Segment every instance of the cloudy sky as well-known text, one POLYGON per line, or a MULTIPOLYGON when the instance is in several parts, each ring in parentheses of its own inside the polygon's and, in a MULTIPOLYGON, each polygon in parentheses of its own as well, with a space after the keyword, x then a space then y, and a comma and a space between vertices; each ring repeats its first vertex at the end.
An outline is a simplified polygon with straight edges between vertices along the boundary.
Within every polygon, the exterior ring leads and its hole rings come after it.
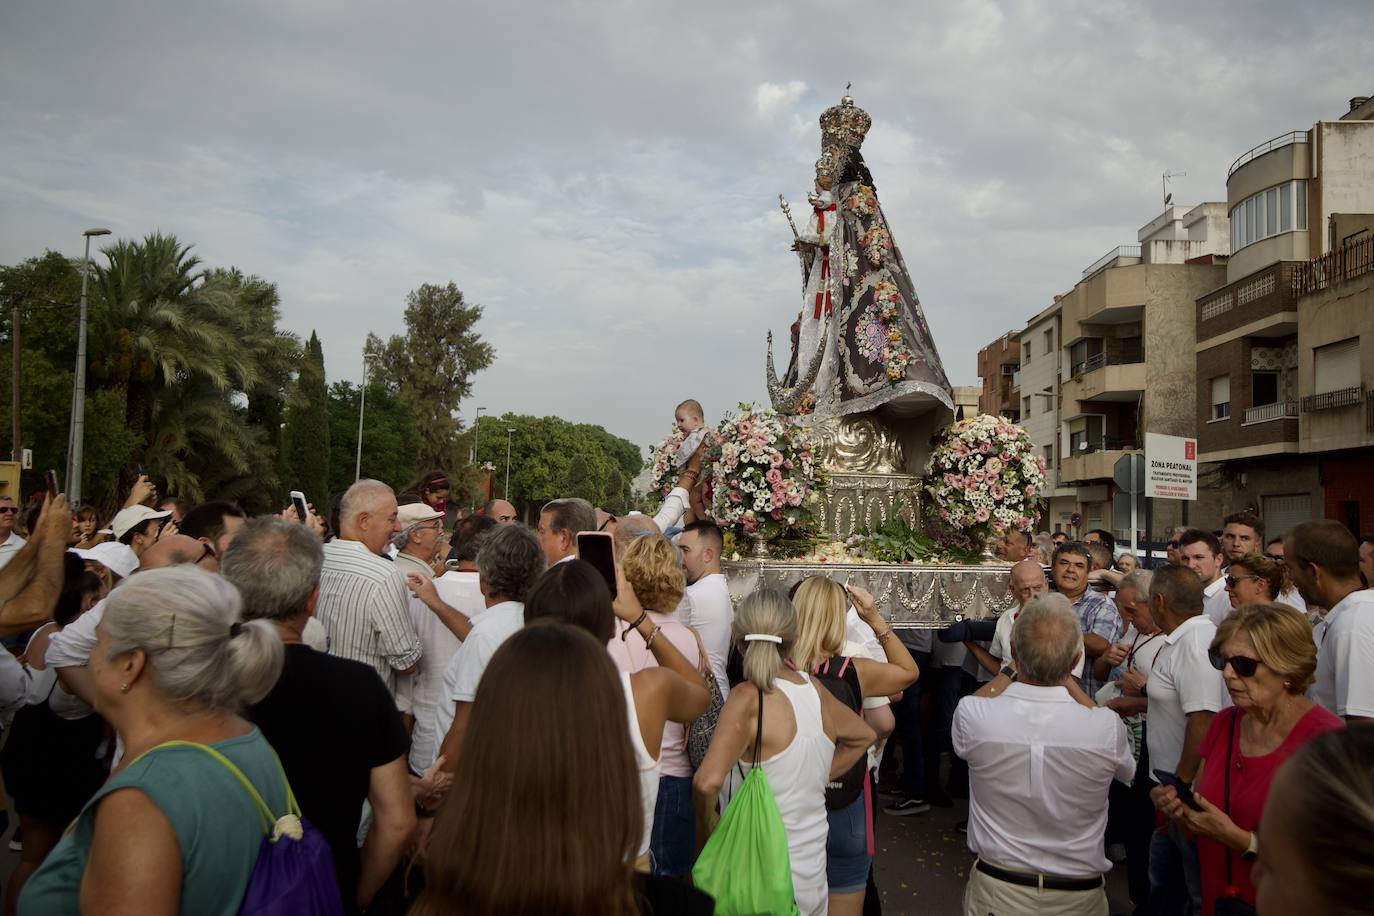
POLYGON ((770 327, 783 337, 800 304, 799 274, 776 194, 803 204, 818 149, 817 117, 853 81, 853 95, 875 120, 864 150, 953 383, 976 384, 975 351, 1045 306, 1103 252, 1124 243, 1161 210, 1160 173, 1174 169, 1177 201, 1225 200, 1225 171, 1235 156, 1270 137, 1343 114, 1350 96, 1374 94, 1367 0, 1324 4, 1133 2, 1121 0, 907 3, 715 2, 359 2, 355 0, 140 0, 136 3, 16 0, 0 10, 0 264, 54 249, 78 256, 83 228, 103 224, 122 237, 172 231, 211 265, 234 265, 278 283, 287 327, 321 334, 331 379, 359 379, 363 336, 401 331, 404 294, 421 283, 453 281, 487 310, 479 328, 498 353, 465 409, 547 414, 600 424, 643 445, 666 433, 676 402, 695 395, 713 420, 738 401, 763 398, 763 342, 770 327))

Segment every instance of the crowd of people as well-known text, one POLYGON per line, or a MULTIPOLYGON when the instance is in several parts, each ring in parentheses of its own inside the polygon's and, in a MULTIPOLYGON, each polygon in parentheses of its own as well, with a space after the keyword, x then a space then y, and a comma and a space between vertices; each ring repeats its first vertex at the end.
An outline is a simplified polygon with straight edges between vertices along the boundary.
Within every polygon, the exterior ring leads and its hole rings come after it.
POLYGON ((360 479, 322 516, 311 508, 249 519, 234 503, 162 501, 144 478, 109 524, 53 495, 24 513, 0 496, 0 630, 12 635, 0 659, 0 703, 9 719, 0 764, 23 849, 5 888, 5 913, 234 913, 261 889, 264 836, 315 839, 326 852, 322 913, 709 913, 738 893, 697 867, 738 820, 723 816, 762 771, 785 836, 787 873, 766 875, 803 914, 882 912, 874 871, 875 823, 968 798, 966 914, 1107 914, 1106 872, 1122 863, 1136 914, 1369 913, 1374 854, 1374 687, 1374 546, 1332 521, 1309 521, 1270 541, 1254 513, 1228 515, 1219 531, 1179 530, 1164 564, 1138 561, 1104 531, 1068 535, 1009 533, 997 544, 1015 605, 994 620, 894 631, 867 590, 819 575, 733 601, 721 568, 724 536, 690 495, 700 463, 685 454, 677 484, 657 515, 618 516, 572 497, 545 504, 531 527, 502 499, 470 515, 450 505, 445 475, 429 474, 400 498, 382 482, 360 479))

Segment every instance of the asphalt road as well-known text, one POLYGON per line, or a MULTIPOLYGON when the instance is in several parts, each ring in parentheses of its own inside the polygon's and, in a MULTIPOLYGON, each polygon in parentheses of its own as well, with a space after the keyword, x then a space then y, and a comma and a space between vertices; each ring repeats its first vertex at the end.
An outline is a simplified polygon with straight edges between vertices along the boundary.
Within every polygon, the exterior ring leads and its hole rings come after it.
MULTIPOLYGON (((974 858, 967 848, 965 835, 957 830, 956 824, 967 817, 967 802, 956 798, 949 808, 932 807, 926 814, 901 817, 886 816, 879 812, 876 824, 876 882, 882 896, 884 916, 957 916, 962 913, 963 890, 974 858)), ((1124 866, 1118 865, 1108 875, 1109 911, 1114 914, 1131 912, 1126 886, 1124 866)))
MULTIPOLYGON (((957 916, 962 913, 963 890, 973 858, 966 845, 966 836, 957 830, 956 824, 967 817, 967 801, 955 799, 949 808, 934 807, 926 814, 903 817, 892 817, 879 812, 876 827, 876 878, 886 916, 957 916)), ((1124 868, 1118 865, 1107 877, 1111 913, 1129 913, 1131 909, 1126 892, 1124 868)), ((11 827, 0 839, 0 884, 7 884, 9 875, 19 860, 18 853, 9 850, 8 843, 17 819, 11 811, 11 827)))

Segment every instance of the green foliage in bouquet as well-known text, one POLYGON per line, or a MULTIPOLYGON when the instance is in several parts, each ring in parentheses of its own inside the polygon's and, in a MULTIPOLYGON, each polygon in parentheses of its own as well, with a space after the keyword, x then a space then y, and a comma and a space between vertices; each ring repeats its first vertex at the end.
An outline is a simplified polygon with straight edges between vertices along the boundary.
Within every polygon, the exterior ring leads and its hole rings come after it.
POLYGON ((979 551, 966 545, 960 545, 938 537, 938 532, 932 533, 929 525, 922 529, 914 528, 903 519, 895 517, 874 531, 849 537, 845 545, 858 556, 870 561, 899 564, 907 563, 977 565, 983 562, 979 551))

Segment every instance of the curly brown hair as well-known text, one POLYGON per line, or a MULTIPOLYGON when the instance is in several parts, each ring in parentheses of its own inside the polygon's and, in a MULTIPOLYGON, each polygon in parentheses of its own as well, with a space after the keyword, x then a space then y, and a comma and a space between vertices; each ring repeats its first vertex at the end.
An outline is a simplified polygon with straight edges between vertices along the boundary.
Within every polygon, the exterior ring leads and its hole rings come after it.
POLYGON ((625 550, 621 563, 627 580, 644 609, 666 614, 672 613, 681 601, 685 588, 685 579, 675 547, 661 535, 644 535, 632 541, 625 550))

